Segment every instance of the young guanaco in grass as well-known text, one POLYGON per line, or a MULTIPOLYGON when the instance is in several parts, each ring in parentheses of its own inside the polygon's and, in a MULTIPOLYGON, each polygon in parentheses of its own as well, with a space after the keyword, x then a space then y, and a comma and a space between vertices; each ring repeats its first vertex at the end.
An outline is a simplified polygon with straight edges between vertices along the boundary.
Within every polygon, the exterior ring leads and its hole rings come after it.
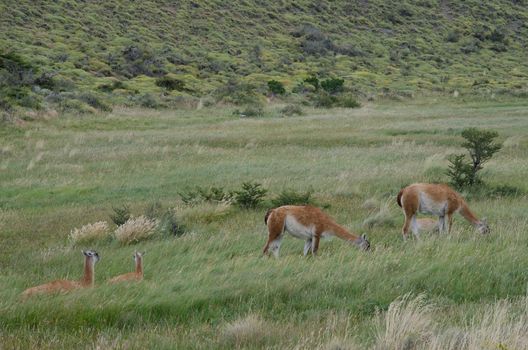
POLYGON ((362 250, 369 250, 370 244, 365 235, 357 236, 351 233, 346 229, 338 224, 330 217, 318 208, 310 206, 292 206, 288 205, 268 210, 265 217, 265 222, 268 228, 268 240, 262 252, 269 255, 270 250, 278 258, 282 238, 285 231, 289 233, 293 236, 305 240, 304 253, 305 257, 310 251, 314 255, 318 252, 320 237, 331 236, 336 236, 355 245, 362 250))
MULTIPOLYGON (((397 197, 397 203, 402 209, 405 216, 405 221, 402 228, 402 232, 404 239, 408 237, 409 228, 415 227, 416 216, 417 212, 439 216, 438 227, 440 232, 450 232, 452 227, 453 217, 454 213, 459 213, 469 222, 482 234, 486 234, 491 231, 485 219, 479 220, 473 212, 469 208, 466 202, 460 195, 447 185, 440 184, 415 183, 404 188, 400 191, 397 197)), ((412 231, 416 236, 417 232, 412 231)))
POLYGON ((38 294, 45 294, 70 291, 76 289, 94 287, 94 269, 95 265, 100 259, 99 254, 95 251, 92 250, 82 251, 84 258, 84 275, 82 279, 78 281, 64 280, 56 280, 51 282, 26 289, 22 294, 23 297, 29 297, 38 294))
POLYGON ((146 253, 141 253, 136 251, 133 256, 134 257, 135 265, 135 271, 117 276, 109 280, 109 283, 117 283, 127 281, 141 281, 143 278, 143 255, 146 253))
POLYGON ((438 220, 437 220, 430 218, 419 218, 414 221, 414 223, 411 223, 411 231, 416 235, 417 235, 421 233, 430 232, 434 233, 439 232, 439 225, 438 220))

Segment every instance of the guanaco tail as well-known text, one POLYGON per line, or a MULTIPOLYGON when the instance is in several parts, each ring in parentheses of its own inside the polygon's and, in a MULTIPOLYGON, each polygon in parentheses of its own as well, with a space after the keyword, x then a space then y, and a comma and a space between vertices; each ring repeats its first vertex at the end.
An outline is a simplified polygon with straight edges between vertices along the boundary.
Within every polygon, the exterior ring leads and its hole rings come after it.
POLYGON ((99 254, 95 251, 92 250, 82 251, 84 258, 84 275, 82 279, 78 281, 64 280, 56 280, 51 282, 26 289, 22 294, 23 297, 28 297, 37 294, 44 294, 70 291, 76 289, 94 287, 94 269, 95 265, 100 259, 99 254))
POLYGON ((268 228, 268 239, 262 253, 269 255, 270 250, 278 258, 281 242, 285 231, 289 233, 293 236, 305 240, 304 253, 305 257, 310 251, 314 255, 317 253, 321 237, 330 236, 336 236, 355 245, 359 248, 366 251, 370 249, 370 244, 365 235, 357 236, 351 233, 346 229, 338 224, 330 217, 318 208, 310 206, 294 206, 288 205, 268 210, 265 216, 265 222, 268 228))
POLYGON ((115 283, 127 281, 141 281, 143 278, 143 257, 145 253, 141 253, 136 251, 133 256, 134 257, 135 265, 135 270, 136 271, 116 276, 108 281, 110 283, 115 283))
POLYGON ((459 213, 469 222, 482 234, 486 234, 491 231, 485 219, 480 220, 476 216, 470 209, 462 196, 445 184, 437 184, 415 183, 404 188, 400 191, 397 197, 397 203, 402 209, 405 216, 405 221, 402 230, 403 237, 407 239, 409 228, 411 228, 414 235, 418 235, 416 220, 416 216, 418 212, 438 216, 438 228, 440 232, 450 232, 452 227, 453 217, 454 213, 459 213))

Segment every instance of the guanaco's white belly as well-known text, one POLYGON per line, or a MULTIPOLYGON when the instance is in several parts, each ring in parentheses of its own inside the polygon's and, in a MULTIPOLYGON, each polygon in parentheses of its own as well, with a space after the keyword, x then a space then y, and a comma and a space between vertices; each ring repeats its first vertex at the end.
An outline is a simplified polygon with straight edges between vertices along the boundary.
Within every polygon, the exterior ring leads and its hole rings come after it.
POLYGON ((444 216, 447 208, 447 201, 435 201, 425 194, 422 191, 419 195, 419 212, 429 214, 440 216, 444 216))
POLYGON ((297 221, 293 216, 287 215, 285 221, 285 230, 293 236, 304 240, 312 238, 314 234, 315 230, 315 226, 313 225, 309 226, 305 226, 297 221))

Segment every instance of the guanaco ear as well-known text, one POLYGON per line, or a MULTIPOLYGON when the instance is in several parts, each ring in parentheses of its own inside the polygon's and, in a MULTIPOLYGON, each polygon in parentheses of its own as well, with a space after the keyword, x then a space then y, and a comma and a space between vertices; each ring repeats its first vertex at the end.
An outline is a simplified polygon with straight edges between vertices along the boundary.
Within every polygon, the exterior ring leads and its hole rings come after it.
POLYGON ((364 232, 361 236, 362 239, 367 240, 366 232, 365 234, 364 232))
POLYGON ((86 256, 88 256, 87 252, 83 250, 81 250, 82 254, 86 256))
POLYGON ((143 256, 147 253, 144 251, 140 254, 143 256))

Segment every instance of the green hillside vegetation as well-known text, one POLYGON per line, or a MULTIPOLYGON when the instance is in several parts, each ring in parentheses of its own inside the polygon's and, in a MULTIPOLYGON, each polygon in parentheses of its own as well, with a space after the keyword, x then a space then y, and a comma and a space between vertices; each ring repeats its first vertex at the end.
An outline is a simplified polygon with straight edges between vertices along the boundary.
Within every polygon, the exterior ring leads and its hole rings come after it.
POLYGON ((269 91, 267 83, 273 79, 284 84, 287 95, 297 101, 303 101, 314 87, 302 81, 309 77, 344 79, 346 91, 352 96, 363 98, 381 96, 413 96, 418 93, 450 93, 454 91, 489 96, 500 94, 526 96, 528 89, 527 43, 528 39, 528 9, 524 1, 408 1, 395 3, 390 1, 335 1, 331 2, 291 1, 270 2, 250 1, 233 2, 217 1, 148 1, 126 2, 112 0, 99 2, 59 1, 20 1, 0 4, 0 106, 5 112, 21 107, 33 109, 46 108, 87 112, 110 109, 112 105, 138 105, 146 107, 195 107, 200 103, 259 103, 269 91))

